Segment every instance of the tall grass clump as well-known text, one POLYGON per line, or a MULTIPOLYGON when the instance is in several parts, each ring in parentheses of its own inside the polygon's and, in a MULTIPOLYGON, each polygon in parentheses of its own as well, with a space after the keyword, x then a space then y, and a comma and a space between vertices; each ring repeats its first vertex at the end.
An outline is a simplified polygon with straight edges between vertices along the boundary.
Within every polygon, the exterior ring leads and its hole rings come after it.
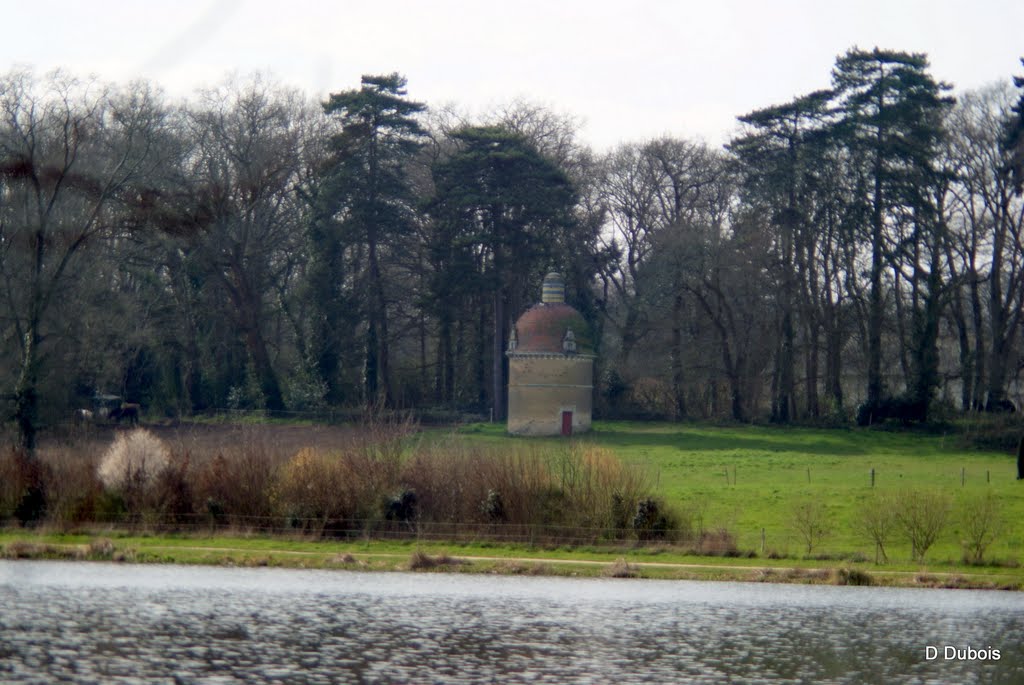
POLYGON ((357 515, 355 504, 356 499, 348 460, 337 454, 325 454, 313 448, 303 448, 283 465, 274 484, 273 499, 276 508, 291 528, 322 534, 330 527, 335 528, 348 525, 357 515))

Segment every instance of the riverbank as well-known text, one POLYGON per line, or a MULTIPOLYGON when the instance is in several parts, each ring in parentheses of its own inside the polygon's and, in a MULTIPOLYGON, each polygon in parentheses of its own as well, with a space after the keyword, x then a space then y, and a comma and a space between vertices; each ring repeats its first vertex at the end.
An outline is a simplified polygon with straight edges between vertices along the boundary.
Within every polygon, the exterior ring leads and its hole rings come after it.
POLYGON ((656 547, 550 548, 483 543, 454 545, 436 542, 388 541, 335 542, 269 537, 221 536, 156 536, 109 533, 99 535, 40 533, 12 530, 0 532, 0 559, 49 559, 246 567, 267 567, 381 571, 406 571, 517 575, 667 579, 934 588, 1024 590, 1024 569, 971 566, 951 563, 931 563, 926 565, 878 564, 837 560, 702 557, 656 547))
MULTIPOLYGON (((462 573, 529 574, 1024 589, 1024 531, 1011 523, 1024 517, 1024 490, 1007 453, 966 450, 958 436, 882 431, 644 423, 597 422, 592 432, 575 440, 510 438, 499 425, 474 424, 455 430, 420 430, 413 426, 179 426, 154 429, 178 461, 146 491, 123 492, 97 478, 104 453, 123 432, 41 448, 39 458, 47 481, 45 514, 30 528, 0 528, 0 554, 9 557, 389 570, 442 569, 462 573), (83 531, 73 537, 40 531, 83 531)), ((7 480, 7 516, 0 506, 0 521, 13 525, 18 490, 7 480)))

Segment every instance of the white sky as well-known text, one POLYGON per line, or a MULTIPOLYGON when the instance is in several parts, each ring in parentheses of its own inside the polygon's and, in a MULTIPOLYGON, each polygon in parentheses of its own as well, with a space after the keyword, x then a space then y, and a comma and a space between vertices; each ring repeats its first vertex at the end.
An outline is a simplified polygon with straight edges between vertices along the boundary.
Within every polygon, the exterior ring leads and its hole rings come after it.
POLYGON ((519 0, 460 2, 453 0, 299 0, 67 1, 32 2, 0 0, 3 39, 0 43, 0 71, 26 63, 43 72, 58 67, 119 82, 139 77, 152 79, 175 97, 220 81, 230 72, 270 71, 281 82, 317 96, 358 86, 360 74, 399 71, 408 77, 410 97, 436 107, 450 102, 477 111, 519 97, 583 119, 582 138, 597 148, 667 134, 723 143, 734 129, 736 116, 828 85, 834 58, 854 45, 928 53, 933 76, 963 90, 1024 73, 1024 0, 759 0, 661 0, 519 0))

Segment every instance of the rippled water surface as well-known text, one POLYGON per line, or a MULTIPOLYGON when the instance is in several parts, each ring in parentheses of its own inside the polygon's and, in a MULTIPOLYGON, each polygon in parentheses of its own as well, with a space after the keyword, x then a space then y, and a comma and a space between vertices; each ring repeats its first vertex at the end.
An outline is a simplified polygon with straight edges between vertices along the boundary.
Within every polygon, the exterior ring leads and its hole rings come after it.
POLYGON ((122 565, 83 563, 0 561, 0 683, 220 683, 478 682, 619 683, 642 682, 1024 683, 1024 595, 1009 593, 660 581, 535 578, 122 565), (946 646, 1000 651, 1000 660, 944 660, 946 646), (928 645, 937 647, 938 659, 927 660, 928 645))

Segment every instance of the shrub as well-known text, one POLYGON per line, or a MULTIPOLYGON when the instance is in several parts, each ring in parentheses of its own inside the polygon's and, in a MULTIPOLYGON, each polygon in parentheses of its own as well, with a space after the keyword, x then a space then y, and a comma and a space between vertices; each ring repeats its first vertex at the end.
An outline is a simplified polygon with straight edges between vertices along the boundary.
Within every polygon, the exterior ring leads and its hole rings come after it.
POLYGON ((168 466, 170 462, 170 452, 165 443, 146 429, 136 429, 118 433, 110 447, 102 457, 98 470, 98 476, 105 487, 112 491, 124 494, 144 491, 153 484, 168 466))
POLYGON ((890 497, 880 496, 875 496, 863 504, 856 517, 855 523, 862 535, 874 544, 876 551, 875 563, 879 563, 879 554, 882 562, 887 562, 887 554, 885 548, 897 526, 896 507, 895 503, 890 497))
POLYGON ((700 555, 710 556, 735 557, 740 555, 736 542, 736 536, 730 531, 723 527, 714 530, 706 531, 701 534, 697 550, 700 555))
POLYGON ((1001 509, 997 500, 990 492, 984 495, 967 500, 961 510, 961 523, 964 537, 962 543, 966 560, 972 563, 981 563, 988 547, 993 543, 1000 532, 1004 523, 1001 509))
POLYGON ((825 504, 817 500, 806 500, 795 503, 791 515, 791 525, 794 531, 804 544, 807 555, 810 555, 815 547, 831 534, 831 524, 825 504))
POLYGON ((177 523, 190 522, 193 514, 193 494, 188 475, 190 462, 188 453, 178 458, 173 458, 171 462, 158 476, 154 485, 154 502, 159 513, 163 515, 164 521, 177 523))
POLYGON ((335 456, 329 457, 312 448, 304 448, 298 452, 282 467, 274 489, 274 498, 279 512, 290 520, 290 525, 306 530, 322 533, 331 525, 336 526, 346 519, 354 519, 356 515, 350 479, 342 459, 335 456))
POLYGON ((638 501, 632 524, 638 539, 643 541, 657 539, 664 539, 674 527, 668 516, 663 510, 662 506, 656 499, 646 498, 638 501))
POLYGON ((862 586, 870 586, 874 584, 874 580, 870 574, 860 569, 841 568, 835 571, 834 578, 835 585, 862 586))
POLYGON ((65 526, 96 520, 97 503, 103 494, 103 486, 97 475, 97 461, 94 455, 77 453, 66 447, 40 453, 40 458, 46 461, 48 473, 46 487, 48 506, 48 521, 65 526))
POLYGON ((385 520, 399 522, 410 524, 416 519, 417 511, 417 497, 415 491, 411 489, 406 489, 399 494, 388 499, 385 508, 385 520))
POLYGON ((614 562, 605 567, 602 572, 602 576, 613 578, 635 578, 640 576, 639 570, 627 563, 624 558, 620 557, 614 562))
POLYGON ((481 511, 489 522, 494 523, 498 523, 505 520, 505 511, 500 492, 489 488, 486 499, 481 504, 481 511))
POLYGON ((912 546, 912 559, 923 561, 927 551, 935 542, 945 527, 950 509, 950 499, 948 495, 936 491, 912 490, 902 492, 898 497, 895 516, 899 526, 912 546))
POLYGON ((264 452, 242 451, 227 455, 220 453, 196 469, 192 486, 195 500, 205 503, 205 511, 217 523, 232 521, 237 524, 257 522, 272 515, 271 490, 277 469, 273 460, 264 452))
POLYGON ((439 567, 447 567, 468 564, 466 560, 452 557, 443 552, 436 557, 432 557, 420 550, 416 550, 411 555, 409 564, 410 570, 427 570, 439 567))
POLYGON ((46 490, 48 471, 40 461, 21 450, 12 448, 7 450, 0 462, 0 521, 11 516, 23 525, 41 520, 47 512, 47 494, 46 490))
POLYGON ((856 420, 858 426, 866 426, 883 423, 890 418, 900 421, 904 426, 913 423, 926 421, 927 407, 925 403, 909 397, 893 397, 881 399, 875 404, 865 403, 858 408, 856 420))
MULTIPOLYGON (((557 489, 564 499, 563 525, 590 528, 619 528, 622 506, 633 511, 647 489, 643 473, 624 464, 607 450, 589 446, 584 447, 578 444, 554 454, 550 466, 557 479, 557 489)), ((666 513, 663 522, 666 531, 672 526, 666 513)))

